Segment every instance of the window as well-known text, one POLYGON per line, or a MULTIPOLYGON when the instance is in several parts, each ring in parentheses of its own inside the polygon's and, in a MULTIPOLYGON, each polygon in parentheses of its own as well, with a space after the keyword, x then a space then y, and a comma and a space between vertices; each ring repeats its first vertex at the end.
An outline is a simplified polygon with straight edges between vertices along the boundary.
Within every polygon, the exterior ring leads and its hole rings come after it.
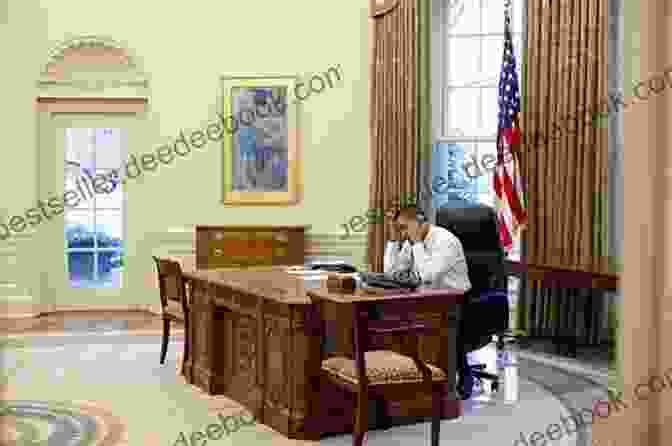
POLYGON ((82 196, 90 199, 81 199, 76 205, 65 210, 65 231, 67 266, 70 284, 74 288, 120 288, 122 283, 124 219, 124 196, 118 173, 125 155, 125 136, 121 129, 95 128, 68 128, 66 132, 65 169, 65 191, 88 190, 89 194, 81 192, 82 196), (101 174, 109 181, 93 181, 101 174))
MULTIPOLYGON (((504 0, 433 0, 432 70, 434 146, 431 163, 432 177, 455 178, 455 182, 447 181, 446 194, 434 194, 432 205, 435 209, 450 204, 451 200, 475 201, 494 206, 495 197, 492 185, 492 174, 477 167, 465 173, 464 164, 475 159, 480 167, 486 155, 496 156, 496 140, 498 109, 497 93, 503 53, 504 29, 504 0)), ((511 0, 512 7, 511 28, 520 84, 521 82, 524 0, 511 0)), ((513 259, 519 257, 519 239, 514 245, 513 259)))

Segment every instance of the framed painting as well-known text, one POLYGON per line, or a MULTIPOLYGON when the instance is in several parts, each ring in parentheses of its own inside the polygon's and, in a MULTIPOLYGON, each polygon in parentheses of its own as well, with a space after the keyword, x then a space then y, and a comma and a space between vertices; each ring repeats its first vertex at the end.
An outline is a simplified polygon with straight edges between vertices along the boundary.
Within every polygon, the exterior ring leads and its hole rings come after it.
POLYGON ((222 116, 226 130, 223 140, 223 204, 232 206, 249 205, 292 205, 299 204, 301 192, 298 102, 290 98, 299 79, 297 76, 264 76, 260 77, 222 77, 222 116))

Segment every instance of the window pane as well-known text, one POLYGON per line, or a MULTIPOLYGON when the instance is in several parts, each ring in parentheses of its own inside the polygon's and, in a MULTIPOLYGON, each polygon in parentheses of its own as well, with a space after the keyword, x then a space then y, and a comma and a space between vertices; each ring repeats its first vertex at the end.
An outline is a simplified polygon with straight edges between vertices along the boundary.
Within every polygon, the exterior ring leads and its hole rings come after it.
POLYGON ((97 193, 95 196, 95 208, 98 210, 107 210, 105 209, 121 210, 123 206, 123 192, 122 183, 120 185, 118 173, 108 170, 98 170, 96 173, 96 177, 101 178, 95 182, 103 193, 97 193), (102 181, 104 177, 107 181, 102 181), (105 191, 109 191, 109 193, 105 193, 105 191))
POLYGON ((464 134, 468 136, 472 136, 478 132, 479 124, 478 114, 479 98, 478 89, 470 88, 453 88, 448 90, 447 107, 447 112, 444 116, 445 121, 445 128, 456 128, 464 134))
POLYGON ((483 72, 492 75, 496 76, 499 81, 499 73, 501 70, 503 55, 503 48, 504 36, 489 36, 482 38, 483 62, 483 72))
MULTIPOLYGON (((66 212, 73 210, 89 210, 93 204, 91 199, 93 191, 87 178, 74 173, 75 169, 66 171, 64 193, 67 195, 68 203, 76 205, 72 207, 66 207, 66 212)), ((78 173, 81 169, 76 169, 78 173)))
POLYGON ((513 11, 512 20, 512 31, 518 33, 523 32, 523 25, 522 21, 524 12, 525 4, 525 0, 512 0, 512 7, 513 11))
POLYGON ((482 73, 479 67, 480 43, 480 37, 473 38, 467 37, 456 37, 448 39, 448 63, 447 72, 448 74, 447 85, 457 85, 470 84, 475 81, 485 78, 482 73))
MULTIPOLYGON (((504 33, 504 1, 491 1, 493 0, 487 2, 487 3, 482 10, 483 28, 483 33, 504 33)), ((471 0, 475 3, 479 3, 477 1, 471 0)))
POLYGON ((483 143, 479 143, 477 148, 478 154, 480 173, 478 179, 478 193, 481 195, 494 195, 494 192, 492 188, 493 180, 493 175, 496 162, 496 142, 483 143))
POLYGON ((86 128, 66 128, 65 149, 65 154, 66 166, 79 166, 80 169, 87 168, 92 169, 94 164, 93 155, 93 134, 92 129, 86 128))
POLYGON ((121 280, 123 268, 123 255, 121 251, 113 251, 111 252, 98 252, 97 254, 98 258, 97 267, 98 268, 96 286, 101 287, 105 287, 120 288, 122 284, 121 280))
POLYGON ((444 137, 447 138, 456 138, 465 137, 465 135, 463 131, 457 128, 449 128, 445 133, 444 137))
POLYGON ((482 122, 481 135, 496 138, 498 121, 498 114, 499 110, 498 103, 498 88, 485 88, 481 90, 482 106, 482 122))
POLYGON ((124 144, 124 134, 121 129, 101 128, 95 129, 95 147, 96 167, 99 169, 103 168, 112 169, 117 169, 121 167, 122 161, 125 157, 124 144))
POLYGON ((94 252, 67 252, 68 262, 68 269, 70 284, 70 286, 74 288, 89 287, 94 279, 94 252))
POLYGON ((448 28, 448 34, 476 34, 480 32, 480 6, 478 1, 472 0, 444 0, 447 5, 444 15, 445 23, 448 28))
POLYGON ((93 214, 85 211, 76 211, 72 210, 65 213, 65 238, 67 248, 94 248, 93 214))
POLYGON ((102 248, 121 247, 122 245, 123 229, 122 211, 96 211, 95 220, 96 234, 98 242, 98 247, 102 248))

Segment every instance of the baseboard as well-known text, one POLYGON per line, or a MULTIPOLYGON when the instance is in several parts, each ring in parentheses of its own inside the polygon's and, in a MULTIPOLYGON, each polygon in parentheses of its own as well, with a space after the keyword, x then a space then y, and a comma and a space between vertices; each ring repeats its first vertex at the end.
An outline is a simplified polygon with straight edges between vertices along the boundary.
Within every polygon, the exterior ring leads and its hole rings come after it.
POLYGON ((153 305, 145 304, 68 304, 51 304, 42 309, 39 315, 41 316, 61 312, 70 312, 117 311, 134 311, 143 312, 148 311, 152 312, 150 308, 153 305))
POLYGON ((45 308, 43 305, 24 302, 9 302, 5 301, 5 302, 0 303, 0 318, 5 319, 21 319, 38 317, 45 308))
POLYGON ((143 312, 148 312, 159 315, 161 314, 161 310, 160 305, 144 304, 39 304, 24 302, 0 302, 0 319, 16 319, 35 318, 61 312, 98 312, 107 311, 116 312, 120 311, 143 312))

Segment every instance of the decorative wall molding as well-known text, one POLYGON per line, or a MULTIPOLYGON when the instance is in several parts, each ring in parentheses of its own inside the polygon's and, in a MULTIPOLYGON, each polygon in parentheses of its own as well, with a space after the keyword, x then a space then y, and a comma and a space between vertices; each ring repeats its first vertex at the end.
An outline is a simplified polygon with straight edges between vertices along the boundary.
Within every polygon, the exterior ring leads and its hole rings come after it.
MULTIPOLYGON (((361 269, 367 267, 368 262, 366 256, 367 234, 354 234, 346 240, 341 239, 342 233, 329 234, 307 232, 307 248, 306 261, 343 261, 361 269)), ((164 231, 145 234, 145 238, 142 249, 146 251, 148 260, 153 255, 184 256, 195 256, 195 227, 180 227, 168 229, 164 231)), ((145 286, 152 289, 158 287, 153 269, 147 271, 145 286)))
MULTIPOLYGON (((32 297, 28 291, 30 284, 24 283, 30 278, 21 268, 26 262, 18 259, 31 254, 28 249, 21 255, 21 244, 25 241, 29 241, 32 237, 23 234, 17 235, 15 240, 9 240, 0 246, 0 274, 10 270, 10 275, 0 276, 0 318, 19 318, 32 317, 62 311, 145 311, 160 314, 158 303, 158 287, 153 264, 151 260, 151 255, 195 256, 194 226, 164 230, 145 234, 140 250, 146 253, 147 265, 138 265, 146 274, 143 288, 147 293, 138 304, 126 304, 122 305, 98 303, 86 304, 41 304, 37 295, 32 297), (147 303, 155 294, 156 302, 147 303)), ((366 268, 366 233, 353 235, 344 241, 341 234, 307 233, 307 261, 328 261, 341 260, 360 268, 366 268)))
POLYGON ((38 81, 38 87, 47 88, 53 86, 62 86, 73 87, 85 90, 94 91, 101 91, 107 88, 136 87, 148 88, 149 84, 148 79, 140 77, 135 79, 60 79, 40 78, 38 81))
POLYGON ((28 318, 37 316, 41 309, 31 289, 30 276, 21 268, 25 265, 31 265, 24 260, 29 253, 25 249, 32 238, 32 233, 18 233, 0 243, 0 318, 10 319, 19 318, 28 318))
MULTIPOLYGON (((354 234, 344 240, 341 233, 319 233, 307 232, 307 257, 344 256, 352 257, 350 262, 356 265, 366 261, 367 234, 354 234)), ((146 234, 145 241, 157 252, 161 252, 165 255, 195 255, 194 227, 186 227, 182 228, 173 228, 165 231, 146 234)))
POLYGON ((124 65, 131 69, 137 69, 137 61, 129 52, 126 46, 112 38, 108 36, 84 35, 69 38, 61 42, 50 51, 47 61, 42 70, 42 75, 48 75, 54 73, 54 68, 60 64, 68 62, 68 58, 77 53, 82 54, 100 52, 90 50, 103 50, 112 54, 118 54, 118 65, 124 65))
POLYGON ((139 59, 134 56, 126 45, 108 36, 87 35, 70 37, 57 45, 49 54, 40 74, 37 85, 40 90, 48 90, 52 96, 77 96, 88 93, 98 93, 107 90, 113 89, 114 95, 131 96, 142 96, 147 94, 144 90, 149 88, 149 78, 140 68, 139 59))

